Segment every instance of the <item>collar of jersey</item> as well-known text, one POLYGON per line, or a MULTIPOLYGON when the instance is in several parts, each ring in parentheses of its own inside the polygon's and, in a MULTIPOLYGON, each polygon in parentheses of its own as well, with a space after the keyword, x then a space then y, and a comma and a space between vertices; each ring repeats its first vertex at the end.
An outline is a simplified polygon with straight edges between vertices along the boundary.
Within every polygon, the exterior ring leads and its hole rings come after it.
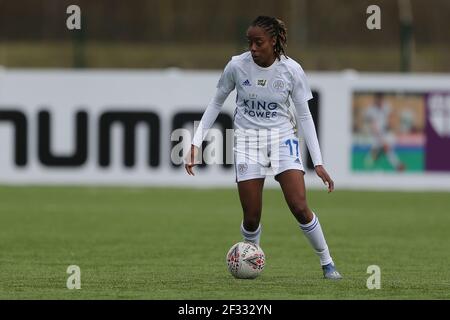
POLYGON ((254 66, 258 69, 262 71, 267 71, 271 70, 280 62, 278 58, 276 58, 274 62, 268 67, 262 67, 255 63, 252 57, 251 60, 251 61, 254 66))

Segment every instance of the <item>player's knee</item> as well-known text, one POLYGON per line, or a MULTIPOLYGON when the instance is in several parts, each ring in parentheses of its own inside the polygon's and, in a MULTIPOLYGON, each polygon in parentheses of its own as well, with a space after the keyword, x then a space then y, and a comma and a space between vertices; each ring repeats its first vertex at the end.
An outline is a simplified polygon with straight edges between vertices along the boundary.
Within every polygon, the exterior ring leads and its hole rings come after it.
POLYGON ((306 217, 308 209, 306 199, 302 199, 290 205, 290 208, 293 214, 298 217, 306 217))

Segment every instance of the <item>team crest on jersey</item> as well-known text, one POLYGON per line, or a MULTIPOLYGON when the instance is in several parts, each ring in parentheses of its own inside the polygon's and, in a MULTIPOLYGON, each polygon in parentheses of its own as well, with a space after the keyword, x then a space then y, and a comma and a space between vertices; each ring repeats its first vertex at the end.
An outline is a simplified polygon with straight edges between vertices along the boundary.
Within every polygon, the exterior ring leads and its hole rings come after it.
POLYGON ((248 164, 246 163, 239 163, 238 166, 238 171, 240 175, 241 173, 241 175, 245 173, 248 169, 248 164))
POLYGON ((257 82, 257 86, 264 87, 266 87, 267 81, 266 79, 258 79, 257 82))
POLYGON ((278 91, 282 91, 284 89, 285 85, 284 81, 280 79, 278 79, 274 81, 272 85, 274 89, 278 91))

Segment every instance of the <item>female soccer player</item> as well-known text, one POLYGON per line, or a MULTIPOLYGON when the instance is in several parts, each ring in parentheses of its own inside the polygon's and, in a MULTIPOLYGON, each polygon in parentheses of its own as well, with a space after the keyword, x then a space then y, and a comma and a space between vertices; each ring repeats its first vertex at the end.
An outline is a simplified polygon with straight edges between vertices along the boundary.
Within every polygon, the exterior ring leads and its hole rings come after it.
POLYGON ((234 152, 237 184, 243 212, 243 220, 241 224, 241 232, 245 240, 259 244, 261 229, 262 194, 265 177, 271 171, 281 187, 289 208, 299 223, 301 229, 310 242, 320 259, 324 277, 328 279, 342 279, 335 267, 320 225, 318 218, 307 205, 304 177, 304 169, 299 152, 299 141, 296 133, 301 129, 315 166, 315 171, 328 187, 328 193, 334 190, 334 183, 323 166, 321 153, 313 120, 307 102, 313 97, 304 72, 298 63, 286 55, 285 49, 287 40, 285 24, 281 20, 271 17, 259 16, 251 24, 247 31, 249 51, 233 57, 226 67, 218 83, 215 95, 205 110, 192 142, 190 154, 186 158, 185 169, 189 175, 194 175, 193 169, 198 150, 208 131, 216 119, 228 95, 235 89, 237 90, 236 108, 234 116, 235 136, 234 152), (290 96, 296 112, 293 112, 289 102, 290 96))

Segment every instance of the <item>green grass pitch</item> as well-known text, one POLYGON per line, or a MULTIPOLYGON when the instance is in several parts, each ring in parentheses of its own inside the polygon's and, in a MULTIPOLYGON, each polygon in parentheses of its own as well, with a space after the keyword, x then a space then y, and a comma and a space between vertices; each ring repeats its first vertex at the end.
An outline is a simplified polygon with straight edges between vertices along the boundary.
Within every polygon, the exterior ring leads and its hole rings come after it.
POLYGON ((231 245, 241 240, 240 232, 241 210, 236 190, 229 189, 106 188, 71 187, 0 187, 0 299, 450 299, 450 193, 362 192, 338 190, 330 194, 325 191, 308 191, 309 204, 319 216, 333 257, 344 279, 338 282, 323 280, 318 260, 290 213, 279 189, 264 190, 262 247, 266 255, 266 267, 261 276, 254 280, 236 280, 226 271, 225 256, 231 245), (69 265, 78 265, 81 270, 81 290, 70 290, 66 288, 67 275, 66 270, 69 265), (381 269, 381 289, 368 290, 366 286, 368 265, 378 265, 381 269))

